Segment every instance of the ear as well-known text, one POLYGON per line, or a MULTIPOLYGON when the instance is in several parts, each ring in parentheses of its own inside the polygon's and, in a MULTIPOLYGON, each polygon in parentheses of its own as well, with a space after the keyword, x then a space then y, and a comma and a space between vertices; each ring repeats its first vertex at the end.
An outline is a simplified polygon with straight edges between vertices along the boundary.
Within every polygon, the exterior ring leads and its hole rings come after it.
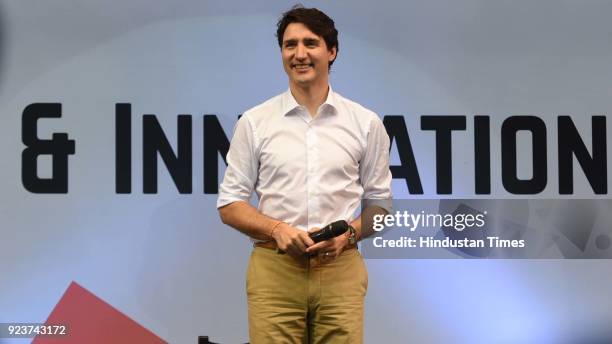
POLYGON ((337 52, 337 48, 335 47, 332 48, 328 50, 329 53, 328 58, 328 62, 334 61, 336 57, 337 52))

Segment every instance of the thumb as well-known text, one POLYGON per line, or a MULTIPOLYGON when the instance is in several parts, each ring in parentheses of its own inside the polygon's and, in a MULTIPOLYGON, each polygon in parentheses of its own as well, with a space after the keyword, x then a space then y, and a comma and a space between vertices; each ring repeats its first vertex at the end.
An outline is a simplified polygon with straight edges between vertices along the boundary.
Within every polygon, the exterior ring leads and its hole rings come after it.
POLYGON ((308 233, 312 233, 320 230, 321 229, 317 227, 313 227, 309 229, 308 232, 308 233))

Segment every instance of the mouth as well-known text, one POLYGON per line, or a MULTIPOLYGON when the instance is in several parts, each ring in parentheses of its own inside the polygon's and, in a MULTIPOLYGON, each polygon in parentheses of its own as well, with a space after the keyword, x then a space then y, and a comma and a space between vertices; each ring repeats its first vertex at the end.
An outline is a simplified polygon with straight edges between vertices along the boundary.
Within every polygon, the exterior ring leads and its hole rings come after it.
POLYGON ((314 67, 314 64, 310 63, 308 64, 293 64, 292 63, 291 68, 297 71, 306 71, 314 67))

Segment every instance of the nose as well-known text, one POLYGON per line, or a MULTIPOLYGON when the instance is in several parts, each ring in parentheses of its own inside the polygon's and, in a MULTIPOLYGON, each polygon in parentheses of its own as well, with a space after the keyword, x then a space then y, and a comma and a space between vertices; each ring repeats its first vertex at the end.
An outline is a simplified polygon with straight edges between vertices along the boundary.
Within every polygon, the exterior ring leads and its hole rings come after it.
POLYGON ((306 48, 303 44, 299 43, 297 46, 296 51, 296 56, 295 54, 296 59, 302 60, 306 58, 307 56, 306 52, 306 48))

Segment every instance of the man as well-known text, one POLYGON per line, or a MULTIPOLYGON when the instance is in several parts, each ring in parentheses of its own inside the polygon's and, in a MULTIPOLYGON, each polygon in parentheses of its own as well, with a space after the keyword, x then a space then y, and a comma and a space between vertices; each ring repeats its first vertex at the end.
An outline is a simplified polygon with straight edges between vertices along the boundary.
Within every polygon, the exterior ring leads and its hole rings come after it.
POLYGON ((277 25, 277 36, 284 68, 289 80, 289 90, 245 112, 237 124, 227 158, 228 165, 217 203, 222 221, 248 235, 255 241, 247 274, 250 343, 362 343, 363 302, 367 287, 367 274, 363 260, 356 249, 355 241, 361 238, 361 218, 356 216, 362 198, 383 200, 383 209, 390 205, 389 139, 379 118, 376 114, 334 92, 329 85, 329 71, 338 53, 337 31, 331 18, 317 9, 295 7, 283 15, 277 25), (348 220, 352 227, 343 235, 315 244, 307 234, 337 220, 348 220), (247 203, 254 189, 260 199, 257 210, 247 203))

